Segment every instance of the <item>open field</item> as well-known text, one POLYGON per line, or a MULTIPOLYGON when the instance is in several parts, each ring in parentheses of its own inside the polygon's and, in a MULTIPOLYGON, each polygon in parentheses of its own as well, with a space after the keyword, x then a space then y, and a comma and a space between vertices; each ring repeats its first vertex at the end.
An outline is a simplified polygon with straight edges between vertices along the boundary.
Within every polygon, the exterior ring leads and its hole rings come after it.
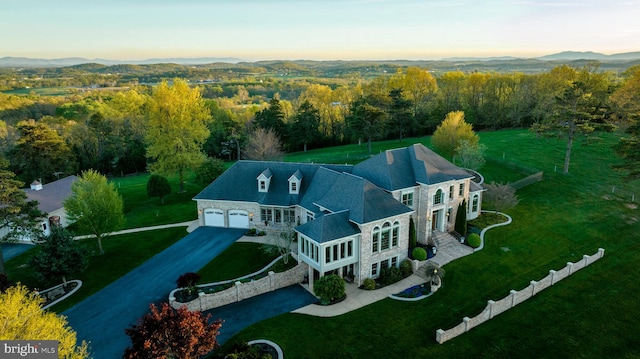
MULTIPOLYGON (((288 358, 322 358, 475 357, 536 358, 579 357, 588 358, 640 356, 640 340, 637 335, 640 325, 640 288, 635 277, 640 256, 637 239, 640 226, 640 214, 631 201, 631 193, 640 193, 638 183, 625 181, 609 167, 617 160, 611 147, 616 141, 616 134, 601 134, 602 140, 594 144, 575 143, 569 175, 553 171, 563 163, 565 143, 563 139, 538 139, 526 129, 481 133, 481 141, 486 144, 488 157, 507 160, 545 171, 544 180, 517 191, 521 201, 518 207, 508 212, 514 219, 514 224, 489 231, 484 250, 449 264, 443 288, 435 295, 419 302, 409 303, 386 300, 336 318, 317 318, 294 314, 286 314, 257 324, 240 333, 235 340, 266 338, 279 343, 288 358), (606 250, 604 259, 537 295, 528 301, 461 336, 441 345, 435 343, 435 330, 454 327, 466 316, 475 316, 486 304, 486 300, 503 298, 512 289, 519 289, 572 261, 596 252, 599 246, 606 250)), ((501 169, 493 160, 486 169, 488 181, 506 182, 505 177, 513 176, 507 168, 501 169)), ((315 152, 288 157, 299 161, 305 156, 315 162, 334 162, 328 149, 315 152)), ((335 162, 345 162, 345 153, 357 147, 335 148, 335 162)))

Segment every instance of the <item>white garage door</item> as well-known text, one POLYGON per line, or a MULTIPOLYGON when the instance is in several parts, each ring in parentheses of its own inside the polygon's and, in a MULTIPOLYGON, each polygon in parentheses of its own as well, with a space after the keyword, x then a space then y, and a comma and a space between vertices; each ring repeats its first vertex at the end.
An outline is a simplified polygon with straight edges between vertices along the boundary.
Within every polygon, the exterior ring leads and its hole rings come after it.
POLYGON ((204 211, 204 220, 205 226, 224 227, 224 213, 221 209, 206 208, 204 211))
POLYGON ((229 227, 234 228, 249 228, 249 217, 247 211, 239 210, 229 210, 229 227))

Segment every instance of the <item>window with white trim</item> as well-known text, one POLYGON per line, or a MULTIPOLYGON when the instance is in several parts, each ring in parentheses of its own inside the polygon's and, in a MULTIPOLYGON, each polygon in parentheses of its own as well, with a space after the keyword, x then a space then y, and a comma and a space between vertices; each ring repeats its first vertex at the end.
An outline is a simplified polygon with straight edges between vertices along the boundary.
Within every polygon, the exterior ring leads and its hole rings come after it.
POLYGON ((402 193, 402 195, 401 202, 405 205, 411 208, 413 208, 413 197, 414 193, 412 192, 404 192, 406 193, 402 193))
POLYGON ((380 233, 380 228, 376 226, 373 230, 372 237, 372 252, 374 253, 379 251, 380 233))
POLYGON ((443 191, 440 189, 438 189, 435 194, 433 198, 433 203, 434 205, 441 204, 443 201, 443 191))
POLYGON ((476 212, 478 211, 478 207, 479 199, 478 195, 474 195, 472 202, 472 212, 476 212))
POLYGON ((465 185, 464 183, 460 183, 459 186, 459 195, 461 198, 464 194, 465 185))
POLYGON ((449 189, 449 199, 453 199, 454 197, 454 187, 452 184, 449 189))
POLYGON ((371 266, 371 276, 373 277, 377 275, 378 275, 378 263, 373 263, 371 266))

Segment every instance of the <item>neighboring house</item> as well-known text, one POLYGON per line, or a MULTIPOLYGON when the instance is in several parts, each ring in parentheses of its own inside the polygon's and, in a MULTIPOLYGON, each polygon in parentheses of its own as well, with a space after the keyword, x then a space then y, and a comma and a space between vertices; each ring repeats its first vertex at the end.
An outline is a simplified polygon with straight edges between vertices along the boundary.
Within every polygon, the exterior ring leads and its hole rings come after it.
POLYGON ((420 143, 404 148, 385 151, 356 165, 328 165, 276 162, 238 161, 195 197, 200 225, 241 228, 278 226, 288 222, 296 225, 299 260, 309 265, 309 278, 311 285, 314 279, 333 271, 353 279, 359 286, 365 278, 378 278, 381 269, 397 265, 408 256, 410 217, 415 221, 418 242, 428 243, 435 232, 453 231, 458 204, 467 199, 467 219, 477 218, 480 212, 482 188, 470 180, 473 176, 449 162, 420 143))
MULTIPOLYGON (((71 187, 72 183, 77 180, 77 176, 70 176, 44 185, 37 180, 32 183, 29 189, 25 189, 28 201, 34 200, 38 202, 38 207, 41 212, 45 213, 45 217, 38 226, 48 235, 50 231, 51 224, 58 224, 64 227, 70 224, 63 206, 63 201, 72 194, 71 187)), ((30 239, 25 240, 30 242, 30 239)))

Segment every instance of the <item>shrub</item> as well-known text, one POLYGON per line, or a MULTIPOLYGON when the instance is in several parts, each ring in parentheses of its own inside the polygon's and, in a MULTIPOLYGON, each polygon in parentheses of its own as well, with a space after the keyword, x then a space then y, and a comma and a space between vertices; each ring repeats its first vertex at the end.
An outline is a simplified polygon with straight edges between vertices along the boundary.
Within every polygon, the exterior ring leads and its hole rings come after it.
POLYGON ((412 274, 413 272, 412 264, 410 260, 408 259, 406 259, 402 261, 400 265, 400 269, 404 278, 412 274))
POLYGON ((320 278, 314 282, 313 288, 315 295, 319 297, 322 305, 330 304, 334 300, 342 298, 345 296, 345 283, 343 278, 334 274, 326 275, 320 278))
POLYGON ((368 290, 372 290, 376 289, 376 283, 374 279, 370 278, 366 278, 363 283, 363 285, 364 289, 368 290))
POLYGON ((258 235, 258 230, 255 228, 250 228, 246 233, 245 235, 250 236, 254 236, 258 235))
POLYGON ((481 239, 479 235, 476 233, 470 233, 467 239, 467 244, 473 248, 477 248, 479 247, 481 243, 481 239))
POLYGON ((412 257, 417 260, 422 261, 426 260, 427 258, 427 254, 425 249, 420 247, 417 247, 413 249, 412 253, 412 257))
POLYGON ((403 279, 402 272, 400 268, 394 267, 386 267, 388 268, 383 268, 380 272, 380 282, 384 285, 389 285, 397 282, 403 279))
POLYGON ((176 283, 179 288, 185 288, 187 291, 189 293, 193 292, 197 283, 200 279, 201 277, 198 273, 189 272, 182 275, 177 279, 176 283))

